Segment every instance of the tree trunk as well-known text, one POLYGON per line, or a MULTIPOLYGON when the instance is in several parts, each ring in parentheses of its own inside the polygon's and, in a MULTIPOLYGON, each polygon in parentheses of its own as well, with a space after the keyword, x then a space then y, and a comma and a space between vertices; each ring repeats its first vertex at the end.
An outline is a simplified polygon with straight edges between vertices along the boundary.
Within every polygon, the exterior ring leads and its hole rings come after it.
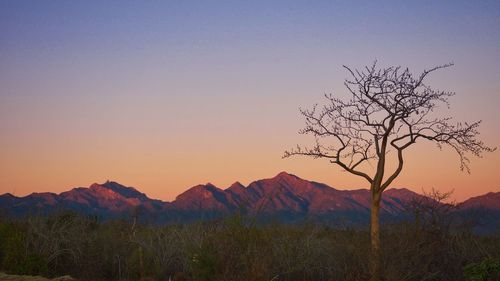
POLYGON ((381 266, 381 257, 380 240, 379 223, 380 197, 380 193, 373 191, 372 190, 371 208, 370 232, 371 244, 370 270, 371 276, 371 281, 380 281, 382 277, 381 266))

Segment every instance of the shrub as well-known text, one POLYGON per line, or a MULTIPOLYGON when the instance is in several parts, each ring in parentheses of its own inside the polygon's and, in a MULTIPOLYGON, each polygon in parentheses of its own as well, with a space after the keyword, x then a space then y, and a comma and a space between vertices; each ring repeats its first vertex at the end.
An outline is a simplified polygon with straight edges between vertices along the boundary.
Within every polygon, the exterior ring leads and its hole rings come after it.
POLYGON ((468 265, 464 268, 464 274, 467 281, 496 281, 500 280, 500 260, 492 258, 488 258, 478 263, 472 263, 468 265))

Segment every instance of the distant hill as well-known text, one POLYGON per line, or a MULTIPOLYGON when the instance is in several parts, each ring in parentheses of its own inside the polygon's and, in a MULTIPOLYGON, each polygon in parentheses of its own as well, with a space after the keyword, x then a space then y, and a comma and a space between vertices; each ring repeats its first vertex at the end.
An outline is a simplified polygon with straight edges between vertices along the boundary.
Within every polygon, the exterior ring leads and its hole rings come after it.
MULTIPOLYGON (((0 195, 0 207, 5 213, 17 217, 33 213, 46 214, 59 210, 71 210, 86 214, 98 215, 104 219, 137 216, 145 220, 160 223, 186 222, 195 220, 219 218, 237 213, 246 214, 253 217, 291 222, 313 220, 339 225, 368 224, 370 208, 370 191, 366 189, 348 190, 338 190, 325 184, 302 179, 285 171, 272 178, 254 181, 246 187, 237 181, 226 189, 221 189, 211 184, 197 185, 178 195, 174 201, 166 202, 150 198, 133 187, 127 187, 116 182, 109 181, 102 184, 92 184, 89 188, 79 187, 59 194, 49 193, 34 193, 24 197, 16 197, 10 194, 0 195)), ((392 188, 384 192, 381 209, 381 215, 383 219, 399 218, 408 214, 405 210, 410 203, 424 196, 407 189, 392 188)), ((498 223, 500 219, 500 191, 468 199, 458 205, 458 210, 463 214, 470 211, 486 214, 498 223)))

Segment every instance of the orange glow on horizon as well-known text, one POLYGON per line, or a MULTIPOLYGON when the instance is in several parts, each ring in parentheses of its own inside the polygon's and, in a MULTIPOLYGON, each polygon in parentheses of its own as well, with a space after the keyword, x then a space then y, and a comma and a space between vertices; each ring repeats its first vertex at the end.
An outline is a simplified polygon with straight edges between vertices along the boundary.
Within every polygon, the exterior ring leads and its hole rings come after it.
MULTIPOLYGON (((221 188, 228 188, 235 180, 247 185, 254 180, 272 177, 283 170, 306 179, 325 183, 335 188, 342 189, 368 188, 367 183, 362 179, 342 171, 339 167, 320 159, 297 158, 281 159, 281 154, 285 147, 280 138, 252 139, 253 147, 249 147, 242 158, 237 151, 241 150, 239 143, 245 141, 239 136, 223 141, 215 137, 212 143, 206 138, 203 146, 194 141, 184 140, 184 147, 180 148, 181 143, 172 144, 177 150, 158 151, 158 147, 144 141, 126 139, 128 143, 117 143, 107 146, 87 140, 77 144, 80 149, 71 146, 65 147, 57 143, 44 146, 40 151, 25 149, 22 145, 19 150, 10 150, 3 156, 10 161, 1 161, 0 193, 10 192, 18 196, 26 195, 32 192, 62 192, 78 186, 88 186, 92 183, 113 180, 129 186, 134 186, 152 198, 170 201, 182 192, 195 185, 210 182, 221 188), (211 151, 203 151, 209 146, 211 151)), ((473 159, 471 175, 459 171, 458 157, 448 150, 441 151, 429 145, 419 144, 408 153, 405 169, 392 186, 408 188, 417 192, 434 188, 444 191, 454 190, 453 198, 459 201, 491 191, 500 191, 500 175, 495 164, 500 162, 499 153, 490 154, 481 159, 473 159)), ((287 139, 302 139, 291 134, 287 139)))

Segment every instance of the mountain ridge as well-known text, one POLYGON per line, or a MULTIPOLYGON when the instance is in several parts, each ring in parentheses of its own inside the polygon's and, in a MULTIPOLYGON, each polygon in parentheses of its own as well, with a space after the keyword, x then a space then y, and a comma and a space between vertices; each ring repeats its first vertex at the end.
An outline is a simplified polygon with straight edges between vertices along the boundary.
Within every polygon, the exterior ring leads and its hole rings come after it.
MULTIPOLYGON (((205 218, 214 218, 241 212, 256 216, 272 216, 288 221, 295 221, 303 218, 314 217, 327 219, 344 217, 348 220, 358 220, 367 221, 370 210, 370 193, 369 189, 339 190, 323 183, 306 180, 292 174, 281 172, 274 177, 253 181, 247 187, 237 181, 224 190, 210 183, 193 186, 180 194, 170 202, 151 198, 134 187, 125 186, 113 181, 107 181, 101 184, 95 183, 87 187, 77 187, 58 194, 49 192, 33 193, 23 197, 17 197, 9 193, 0 195, 0 208, 18 216, 35 212, 46 214, 62 208, 88 214, 96 214, 105 218, 123 217, 140 210, 143 214, 162 222, 174 220, 179 222, 205 218)), ((381 215, 387 217, 396 217, 401 215, 412 200, 424 197, 422 195, 405 188, 390 188, 384 192, 381 207, 381 215)), ((458 204, 458 207, 464 210, 470 209, 485 208, 494 212, 500 212, 500 192, 490 192, 488 194, 472 197, 458 204)))

